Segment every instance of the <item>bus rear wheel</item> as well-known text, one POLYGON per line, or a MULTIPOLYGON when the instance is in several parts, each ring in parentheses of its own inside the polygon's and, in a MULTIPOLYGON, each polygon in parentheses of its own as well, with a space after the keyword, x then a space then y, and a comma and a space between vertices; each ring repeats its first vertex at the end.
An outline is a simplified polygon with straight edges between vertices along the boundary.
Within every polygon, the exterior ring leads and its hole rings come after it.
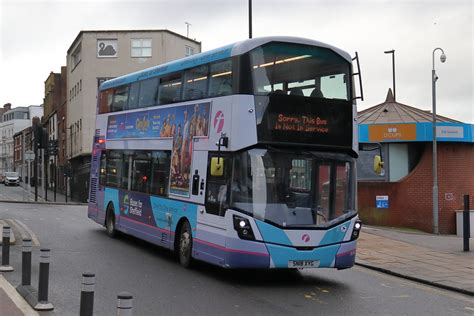
POLYGON ((106 228, 106 232, 108 236, 112 238, 116 237, 117 233, 116 229, 115 228, 115 220, 114 209, 113 205, 109 205, 108 209, 107 207, 106 220, 105 226, 106 228))
POLYGON ((190 225, 188 221, 184 221, 184 222, 181 226, 179 237, 179 244, 178 248, 179 258, 180 262, 183 267, 188 268, 192 265, 192 249, 193 245, 192 232, 190 225))

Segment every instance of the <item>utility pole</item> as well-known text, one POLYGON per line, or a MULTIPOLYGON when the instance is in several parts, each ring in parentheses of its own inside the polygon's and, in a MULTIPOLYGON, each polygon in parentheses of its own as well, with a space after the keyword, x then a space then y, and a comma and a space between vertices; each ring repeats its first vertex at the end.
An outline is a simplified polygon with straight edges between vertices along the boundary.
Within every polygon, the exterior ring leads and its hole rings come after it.
POLYGON ((252 0, 249 0, 249 39, 253 38, 252 37, 252 0))

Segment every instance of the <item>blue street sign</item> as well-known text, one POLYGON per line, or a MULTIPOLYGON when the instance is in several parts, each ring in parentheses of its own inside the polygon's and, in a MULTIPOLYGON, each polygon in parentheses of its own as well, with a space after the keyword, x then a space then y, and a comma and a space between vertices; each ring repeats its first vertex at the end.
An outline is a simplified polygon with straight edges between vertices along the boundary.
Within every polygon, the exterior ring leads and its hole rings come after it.
POLYGON ((382 195, 384 196, 376 196, 376 208, 389 208, 389 197, 386 195, 382 195))

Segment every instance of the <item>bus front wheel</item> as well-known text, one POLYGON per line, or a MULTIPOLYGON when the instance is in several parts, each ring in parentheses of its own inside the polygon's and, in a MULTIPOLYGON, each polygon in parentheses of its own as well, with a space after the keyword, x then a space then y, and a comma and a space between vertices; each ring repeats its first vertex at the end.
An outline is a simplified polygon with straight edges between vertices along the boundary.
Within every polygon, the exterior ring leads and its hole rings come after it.
POLYGON ((107 209, 106 220, 105 227, 106 225, 106 232, 109 237, 113 238, 116 236, 115 221, 114 209, 113 204, 112 206, 111 203, 107 209))
POLYGON ((192 263, 192 249, 193 245, 192 232, 190 225, 188 221, 184 221, 181 226, 179 238, 179 259, 182 266, 186 268, 190 267, 192 263))

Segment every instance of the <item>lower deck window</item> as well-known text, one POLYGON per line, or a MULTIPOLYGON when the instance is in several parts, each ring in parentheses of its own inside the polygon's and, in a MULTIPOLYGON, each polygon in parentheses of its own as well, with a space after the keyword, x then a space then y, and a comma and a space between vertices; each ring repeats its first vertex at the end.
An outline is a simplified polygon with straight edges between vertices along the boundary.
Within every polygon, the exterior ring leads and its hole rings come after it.
POLYGON ((118 150, 106 150, 101 157, 100 178, 99 180, 101 185, 150 194, 165 196, 168 194, 171 151, 140 151, 118 150))

